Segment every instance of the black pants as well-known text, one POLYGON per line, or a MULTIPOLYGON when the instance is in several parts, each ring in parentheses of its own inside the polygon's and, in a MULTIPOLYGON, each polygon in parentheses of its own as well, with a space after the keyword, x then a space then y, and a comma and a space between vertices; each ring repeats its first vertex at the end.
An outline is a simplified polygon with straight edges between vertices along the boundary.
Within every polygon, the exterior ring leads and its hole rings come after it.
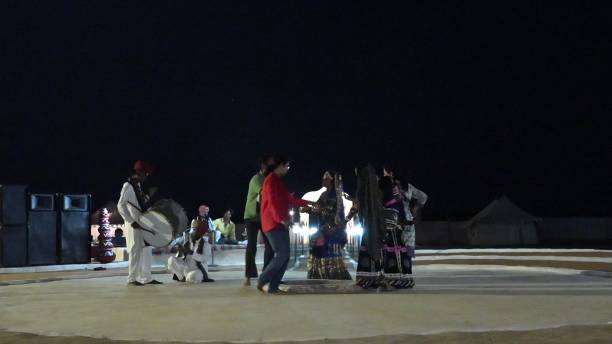
POLYGON ((207 271, 206 270, 202 264, 201 262, 197 262, 196 260, 196 265, 198 268, 202 273, 203 277, 202 282, 203 282, 208 279, 207 271))
MULTIPOLYGON (((256 264, 256 258, 258 239, 258 234, 261 230, 261 222, 247 222, 246 225, 248 245, 247 243, 245 258, 245 277, 252 278, 258 277, 258 272, 256 264)), ((264 270, 273 257, 274 253, 270 244, 266 236, 261 233, 265 243, 264 260, 264 270)))

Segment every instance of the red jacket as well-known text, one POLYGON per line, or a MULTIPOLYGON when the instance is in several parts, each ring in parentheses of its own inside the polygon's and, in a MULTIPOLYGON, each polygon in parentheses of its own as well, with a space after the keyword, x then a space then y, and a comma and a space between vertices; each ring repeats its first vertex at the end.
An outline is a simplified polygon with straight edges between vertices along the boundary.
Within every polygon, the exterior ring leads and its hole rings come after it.
POLYGON ((261 196, 261 211, 262 231, 269 232, 275 229, 284 227, 282 224, 283 220, 286 224, 289 219, 289 207, 304 207, 310 204, 306 201, 295 197, 287 191, 287 189, 280 177, 271 172, 265 179, 262 189, 261 196))

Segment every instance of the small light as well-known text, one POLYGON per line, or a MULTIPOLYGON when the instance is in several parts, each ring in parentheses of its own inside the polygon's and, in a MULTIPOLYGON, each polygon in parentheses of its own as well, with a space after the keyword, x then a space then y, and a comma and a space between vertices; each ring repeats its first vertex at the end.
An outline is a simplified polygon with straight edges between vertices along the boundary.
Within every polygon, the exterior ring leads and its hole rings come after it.
POLYGON ((299 225, 296 225, 292 227, 294 232, 297 234, 302 236, 305 235, 305 228, 303 226, 299 225))
POLYGON ((289 213, 290 216, 294 216, 295 213, 294 210, 290 210, 289 213))
POLYGON ((347 234, 350 236, 362 236, 363 234, 363 229, 361 225, 356 225, 347 229, 347 234))

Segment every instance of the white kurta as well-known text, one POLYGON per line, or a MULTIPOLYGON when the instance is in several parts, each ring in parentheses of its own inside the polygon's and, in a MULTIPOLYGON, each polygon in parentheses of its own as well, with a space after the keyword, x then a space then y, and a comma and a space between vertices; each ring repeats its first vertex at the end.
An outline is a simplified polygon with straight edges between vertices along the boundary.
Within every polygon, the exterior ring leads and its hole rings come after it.
POLYGON ((186 282, 191 283, 201 283, 203 279, 203 275, 198 267, 196 262, 190 254, 184 260, 182 257, 170 256, 168 260, 168 271, 176 275, 181 281, 184 277, 186 282))
POLYGON ((173 256, 169 257, 168 262, 168 270, 180 279, 185 278, 186 282, 191 283, 201 283, 204 276, 197 265, 197 263, 201 263, 205 270, 208 272, 208 261, 206 252, 208 239, 205 237, 199 239, 194 242, 190 241, 190 235, 191 231, 186 231, 182 236, 174 241, 170 246, 174 246, 178 244, 183 245, 187 242, 189 242, 190 249, 193 249, 193 254, 188 254, 185 258, 173 256), (201 254, 196 251, 201 242, 203 245, 203 253, 201 254))
MULTIPOLYGON (((422 191, 418 189, 411 184, 408 184, 408 189, 403 191, 404 196, 404 200, 403 204, 407 220, 411 222, 414 221, 414 216, 410 208, 410 201, 414 199, 420 207, 424 206, 428 199, 428 196, 422 191)), ((415 229, 415 225, 411 224, 405 228, 402 234, 404 244, 409 247, 409 255, 414 257, 415 253, 416 236, 415 229)))
POLYGON ((129 266, 128 283, 136 281, 143 283, 147 283, 152 281, 151 271, 152 259, 152 248, 145 246, 142 230, 132 228, 131 224, 140 220, 141 212, 132 205, 138 206, 138 201, 132 185, 127 182, 123 186, 117 206, 119 213, 125 221, 124 228, 126 239, 126 243, 129 256, 129 266))
POLYGON ((403 191, 404 195, 404 208, 406 215, 408 221, 413 221, 414 217, 409 206, 409 202, 414 199, 420 207, 424 206, 428 199, 428 196, 422 191, 418 189, 411 184, 408 184, 408 189, 403 191))

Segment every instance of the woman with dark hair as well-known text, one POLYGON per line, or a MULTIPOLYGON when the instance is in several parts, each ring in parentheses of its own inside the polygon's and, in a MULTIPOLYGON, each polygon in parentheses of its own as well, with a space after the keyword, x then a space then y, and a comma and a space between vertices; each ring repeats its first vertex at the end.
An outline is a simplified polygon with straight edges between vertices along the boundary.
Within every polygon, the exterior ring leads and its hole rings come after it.
POLYGON ((384 284, 383 263, 383 256, 382 252, 385 235, 385 231, 384 210, 382 204, 382 196, 378 184, 378 178, 373 167, 369 163, 356 169, 357 179, 357 190, 356 195, 360 221, 363 228, 363 234, 359 252, 356 279, 357 285, 364 288, 377 287, 384 284))
POLYGON ((347 242, 346 224, 354 216, 355 212, 350 212, 348 216, 345 216, 343 199, 348 196, 344 194, 342 184, 342 178, 340 174, 327 171, 323 176, 323 185, 326 189, 316 203, 316 207, 310 211, 310 215, 318 219, 318 231, 310 237, 311 248, 307 266, 307 279, 314 279, 352 280, 352 279, 344 263, 343 249, 347 242))
POLYGON ((375 287, 384 288, 391 286, 397 288, 411 288, 414 284, 411 274, 411 260, 406 246, 402 240, 403 223, 399 216, 401 209, 390 201, 400 193, 396 181, 385 176, 379 180, 372 166, 368 165, 357 170, 358 178, 358 189, 357 194, 360 216, 364 230, 358 261, 357 276, 357 284, 365 288, 375 287))
POLYGON ((395 170, 390 164, 386 164, 383 169, 383 176, 379 183, 382 193, 382 200, 385 211, 385 223, 386 233, 385 246, 383 250, 383 254, 385 277, 389 284, 399 288, 410 288, 414 286, 414 281, 412 277, 412 259, 414 256, 414 231, 412 215, 408 216, 409 212, 407 194, 403 189, 401 183, 395 176, 395 170))
POLYGON ((274 252, 274 256, 270 262, 261 274, 258 283, 258 289, 265 292, 273 294, 289 290, 284 285, 281 291, 279 286, 288 264, 289 258, 289 209, 291 206, 296 207, 306 207, 314 203, 296 198, 288 192, 286 187, 282 179, 288 172, 290 168, 289 161, 287 157, 280 155, 275 155, 273 162, 266 170, 266 177, 263 185, 261 199, 261 212, 262 230, 270 243, 274 252))

